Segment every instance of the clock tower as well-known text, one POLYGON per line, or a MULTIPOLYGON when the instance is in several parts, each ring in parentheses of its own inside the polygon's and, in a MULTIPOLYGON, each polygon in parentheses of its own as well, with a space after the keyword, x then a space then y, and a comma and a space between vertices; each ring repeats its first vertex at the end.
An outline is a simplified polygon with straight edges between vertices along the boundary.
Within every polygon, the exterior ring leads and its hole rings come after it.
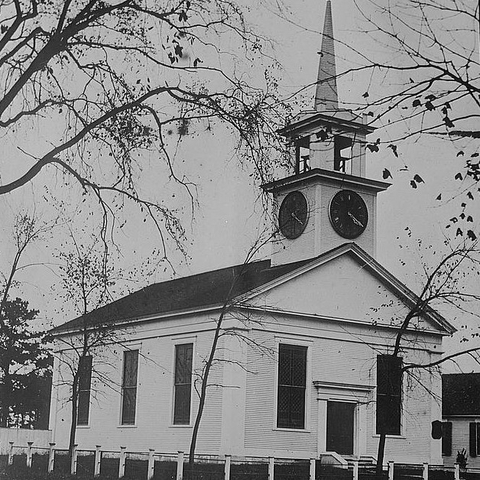
POLYGON ((339 108, 338 101, 331 1, 327 0, 314 105, 314 110, 302 112, 280 131, 289 144, 295 170, 293 175, 262 185, 264 190, 273 194, 278 231, 273 242, 272 263, 278 265, 315 257, 346 242, 354 241, 371 255, 375 257, 376 241, 376 201, 378 193, 389 187, 388 183, 366 178, 365 162, 366 136, 375 130, 366 123, 366 117, 356 115, 351 111, 339 108))

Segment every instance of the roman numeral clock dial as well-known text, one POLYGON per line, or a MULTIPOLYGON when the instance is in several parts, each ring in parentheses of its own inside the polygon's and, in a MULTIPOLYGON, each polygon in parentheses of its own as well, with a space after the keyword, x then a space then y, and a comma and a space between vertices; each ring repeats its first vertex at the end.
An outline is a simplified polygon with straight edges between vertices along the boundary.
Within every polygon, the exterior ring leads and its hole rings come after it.
POLYGON ((368 211, 365 203, 358 193, 348 190, 341 190, 332 198, 329 211, 330 221, 335 231, 344 238, 353 239, 361 235, 364 231, 368 222, 368 211))

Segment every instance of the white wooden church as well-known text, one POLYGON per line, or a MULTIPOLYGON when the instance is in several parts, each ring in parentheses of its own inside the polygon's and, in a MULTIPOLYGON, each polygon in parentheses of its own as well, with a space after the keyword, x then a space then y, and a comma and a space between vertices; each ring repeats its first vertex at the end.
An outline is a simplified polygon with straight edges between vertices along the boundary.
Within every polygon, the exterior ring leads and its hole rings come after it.
MULTIPOLYGON (((431 439, 431 421, 441 420, 441 377, 422 371, 392 380, 389 358, 399 326, 416 296, 375 260, 377 197, 389 184, 366 177, 365 162, 366 137, 374 130, 364 119, 338 107, 331 8, 328 0, 314 109, 302 113, 280 132, 291 144, 296 167, 292 175, 261 186, 274 197, 278 232, 273 241, 271 259, 235 266, 155 284, 54 329, 57 349, 50 425, 58 448, 68 448, 71 413, 68 359, 75 355, 68 345, 81 337, 84 326, 116 332, 112 343, 92 350, 84 360, 84 376, 80 383, 76 440, 79 449, 117 450, 124 445, 128 451, 188 452, 196 410, 202 369, 210 350, 217 321, 224 305, 228 305, 208 387, 208 397, 196 447, 198 454, 246 456, 252 455, 297 458, 334 458, 339 462, 359 457, 376 458, 380 430, 387 432, 385 461, 442 464, 441 440, 431 439)), ((454 332, 453 327, 439 314, 430 310, 406 333, 399 362, 433 362, 441 357, 443 337, 454 332)))

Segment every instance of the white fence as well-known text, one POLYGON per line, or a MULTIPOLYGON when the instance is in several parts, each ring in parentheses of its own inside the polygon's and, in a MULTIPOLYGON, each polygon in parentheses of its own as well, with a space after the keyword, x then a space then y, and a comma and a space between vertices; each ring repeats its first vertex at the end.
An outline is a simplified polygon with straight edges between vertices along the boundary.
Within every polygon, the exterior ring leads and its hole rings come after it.
POLYGON ((5 455, 9 453, 10 446, 9 442, 13 442, 16 445, 28 445, 28 442, 32 442, 39 447, 48 448, 52 437, 52 432, 49 430, 34 430, 15 428, 0 428, 0 455, 5 455))

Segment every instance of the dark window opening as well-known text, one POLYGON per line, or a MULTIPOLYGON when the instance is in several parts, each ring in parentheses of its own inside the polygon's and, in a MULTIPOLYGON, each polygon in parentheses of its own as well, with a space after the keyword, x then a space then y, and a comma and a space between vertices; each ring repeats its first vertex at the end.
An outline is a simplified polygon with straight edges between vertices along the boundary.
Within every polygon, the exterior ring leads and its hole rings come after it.
POLYGON ((91 388, 92 364, 92 356, 82 356, 79 360, 79 372, 78 390, 77 413, 77 425, 89 425, 90 398, 91 388))
POLYGON ((309 137, 304 137, 295 141, 295 174, 303 173, 310 170, 310 150, 309 137))
POLYGON ((377 403, 376 416, 376 433, 381 434, 400 435, 401 431, 401 403, 402 381, 402 358, 389 355, 379 355, 377 358, 377 392, 376 399, 377 403))
POLYGON ((334 136, 334 170, 344 173, 351 173, 351 148, 353 143, 351 138, 339 136, 334 136))
POLYGON ((447 421, 442 423, 442 455, 447 456, 451 456, 452 454, 452 422, 447 421))
POLYGON ((469 425, 469 453, 471 457, 475 457, 480 454, 480 423, 471 422, 469 425))
POLYGON ((136 409, 137 391, 138 363, 138 358, 139 350, 130 350, 124 352, 124 364, 122 386, 122 407, 121 424, 126 425, 131 425, 135 424, 136 409))
POLYGON ((175 368, 174 391, 174 414, 173 423, 176 425, 188 425, 190 422, 191 398, 192 380, 193 347, 192 343, 187 344, 176 345, 175 350, 175 368))
POLYGON ((277 427, 282 428, 305 429, 306 375, 307 347, 294 345, 280 344, 279 349, 278 384, 277 427))

